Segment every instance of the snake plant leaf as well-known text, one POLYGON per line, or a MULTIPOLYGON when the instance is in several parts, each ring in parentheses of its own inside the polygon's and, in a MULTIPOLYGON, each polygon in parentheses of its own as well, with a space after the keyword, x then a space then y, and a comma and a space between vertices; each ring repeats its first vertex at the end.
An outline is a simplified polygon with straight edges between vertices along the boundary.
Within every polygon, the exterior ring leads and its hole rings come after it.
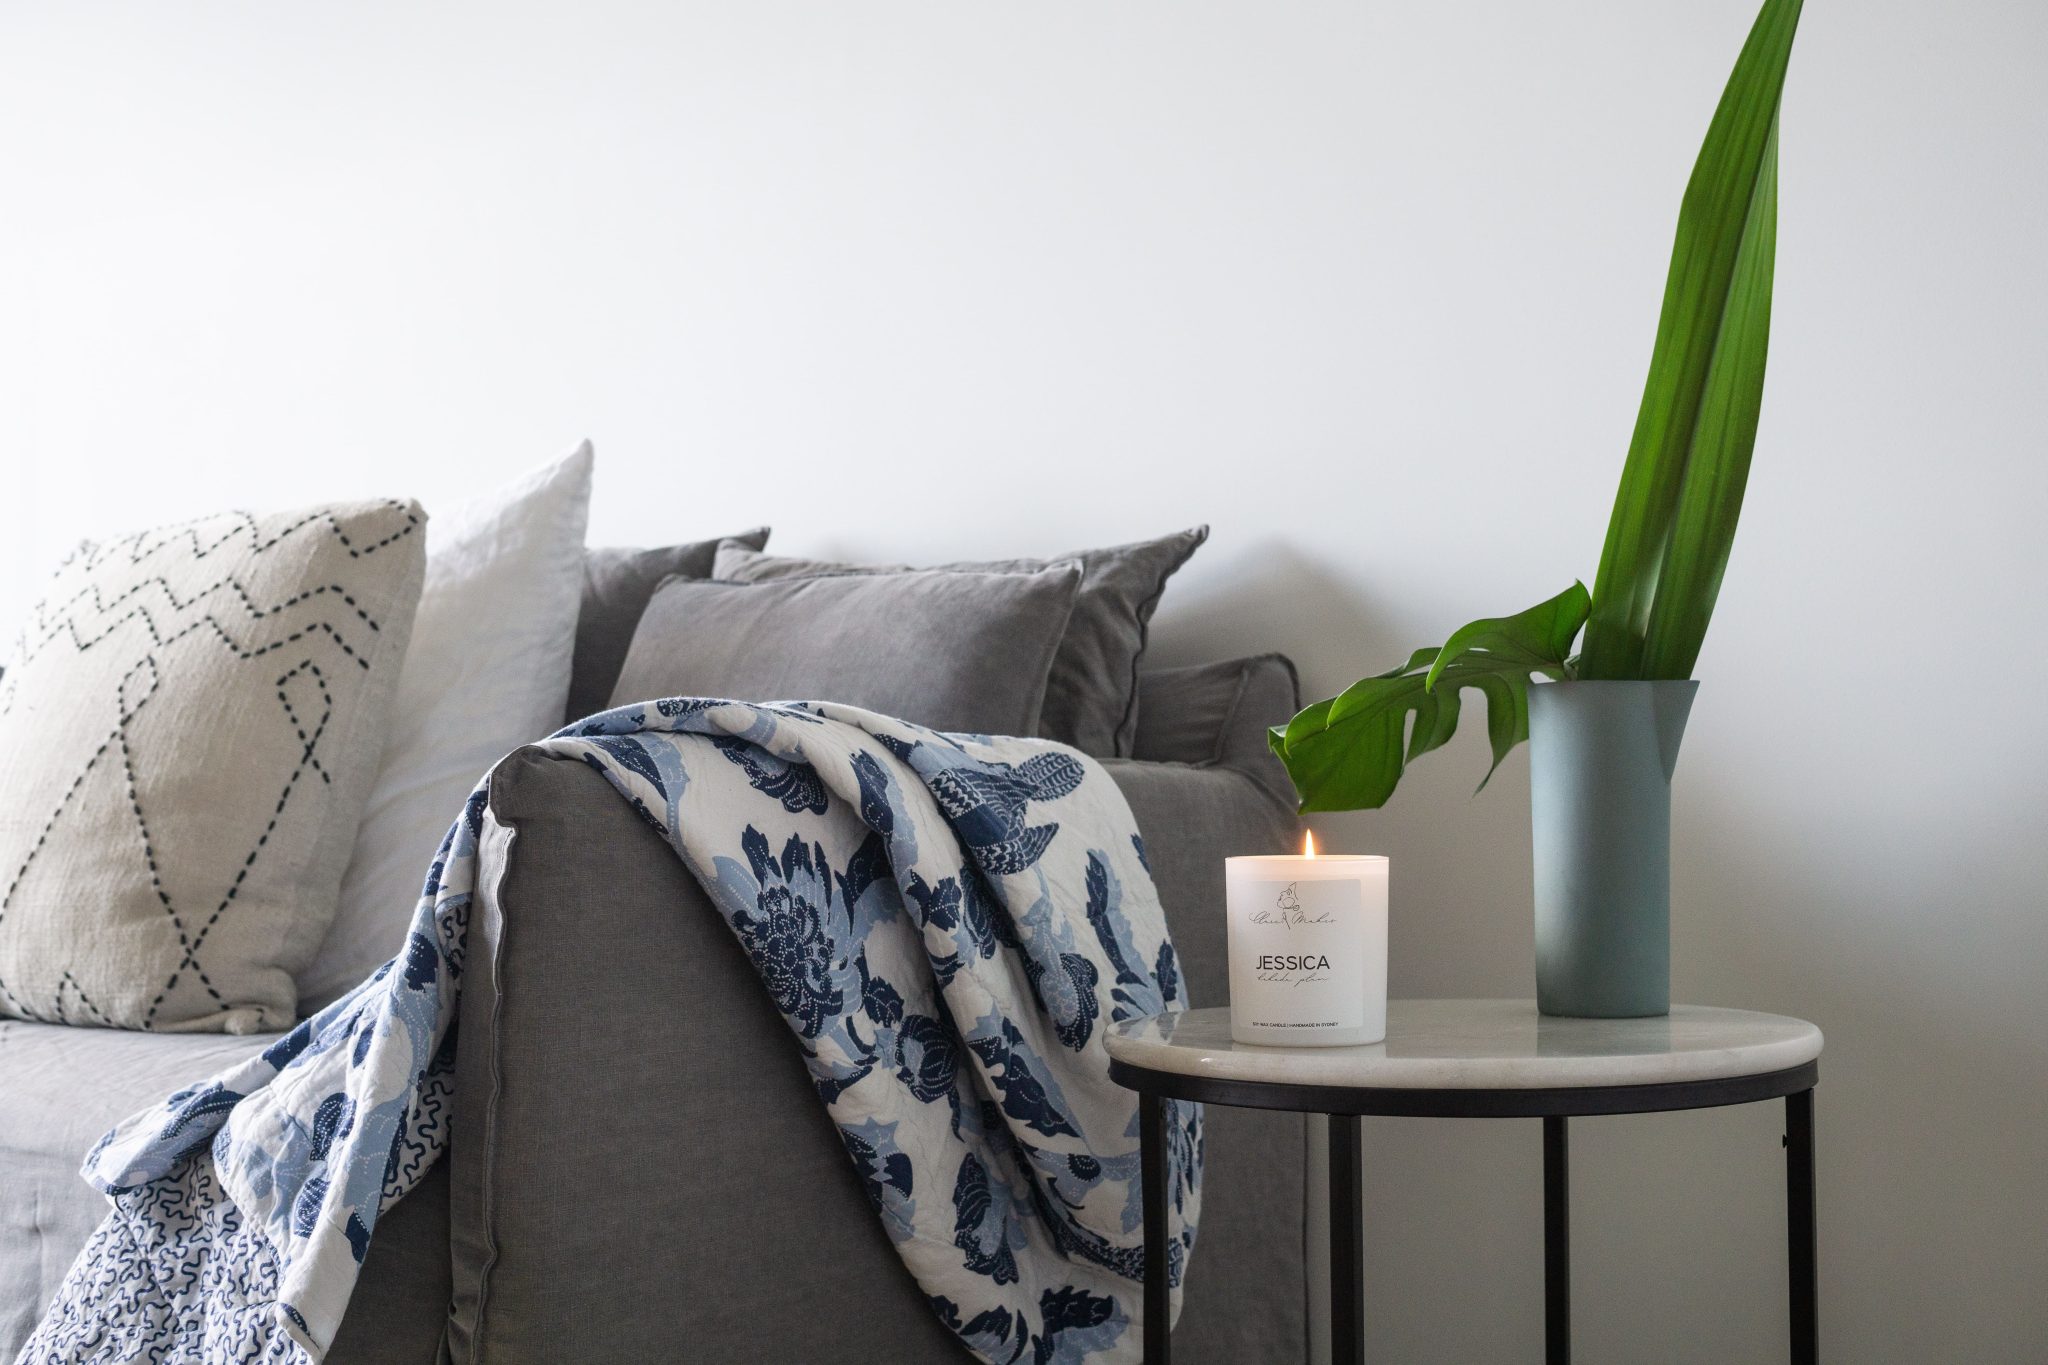
POLYGON ((1583 584, 1575 583, 1563 593, 1512 617, 1479 620, 1457 632, 1444 648, 1416 650, 1405 665, 1356 682, 1338 696, 1303 709, 1287 726, 1272 730, 1268 742, 1287 769, 1301 799, 1301 812, 1380 808, 1389 799, 1410 762, 1446 744, 1458 726, 1463 689, 1474 688, 1485 698, 1493 760, 1481 789, 1509 752, 1528 735, 1527 688, 1532 674, 1563 678, 1570 646, 1586 616, 1588 597, 1583 584))
POLYGON ((1682 678, 1689 677, 1717 594, 1740 509, 1761 405, 1775 250, 1778 109, 1802 0, 1765 0, 1714 115, 1683 199, 1649 374, 1602 553, 1579 673, 1585 678, 1682 678))

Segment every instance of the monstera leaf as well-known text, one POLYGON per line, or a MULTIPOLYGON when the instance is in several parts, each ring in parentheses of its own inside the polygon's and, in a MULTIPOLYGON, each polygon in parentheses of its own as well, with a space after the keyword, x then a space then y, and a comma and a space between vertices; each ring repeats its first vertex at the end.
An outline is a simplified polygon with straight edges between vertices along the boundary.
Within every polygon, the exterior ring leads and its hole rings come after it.
POLYGON ((1588 590, 1577 582, 1564 592, 1515 616, 1477 620, 1455 632, 1442 648, 1417 650, 1404 666, 1357 682, 1340 695, 1303 710, 1285 727, 1271 731, 1270 745, 1288 769, 1306 812, 1380 807, 1391 796, 1409 762, 1445 744, 1458 727, 1463 689, 1474 688, 1485 698, 1493 761, 1486 778, 1528 733, 1527 689, 1532 675, 1566 677, 1568 652, 1589 610, 1588 590))

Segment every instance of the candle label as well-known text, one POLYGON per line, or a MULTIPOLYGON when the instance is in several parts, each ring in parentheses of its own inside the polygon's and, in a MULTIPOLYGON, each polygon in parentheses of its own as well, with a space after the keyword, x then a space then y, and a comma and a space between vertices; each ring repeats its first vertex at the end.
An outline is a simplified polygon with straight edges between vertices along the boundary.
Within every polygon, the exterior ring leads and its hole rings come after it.
POLYGON ((1234 944, 1232 1004, 1246 1022, 1260 1027, 1311 1030, 1356 1028, 1365 1023, 1364 977, 1365 931, 1361 882, 1349 878, 1318 880, 1251 879, 1237 885, 1239 919, 1234 944))

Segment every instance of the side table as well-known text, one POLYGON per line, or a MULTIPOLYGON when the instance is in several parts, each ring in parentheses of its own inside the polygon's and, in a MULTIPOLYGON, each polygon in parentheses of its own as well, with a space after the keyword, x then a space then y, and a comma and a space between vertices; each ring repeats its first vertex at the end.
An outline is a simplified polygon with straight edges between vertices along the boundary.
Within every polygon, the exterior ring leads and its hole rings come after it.
POLYGON ((1391 1000, 1385 1042, 1357 1047, 1286 1048, 1233 1043, 1228 1009, 1201 1009, 1120 1024, 1106 1038, 1113 1080, 1139 1093, 1146 1256, 1144 1359, 1150 1365, 1169 1363, 1164 1102, 1171 1099, 1329 1115, 1331 1334, 1334 1365, 1363 1365, 1362 1115, 1464 1118, 1541 1117, 1544 1136, 1545 1320, 1547 1362, 1569 1361, 1568 1119, 1572 1116, 1671 1111, 1785 1098, 1791 1354, 1794 1365, 1811 1365, 1817 1358, 1817 1264, 1813 1100, 1823 1035, 1803 1020, 1739 1010, 1674 1005, 1669 1016, 1631 1020, 1542 1017, 1531 1000, 1391 1000))

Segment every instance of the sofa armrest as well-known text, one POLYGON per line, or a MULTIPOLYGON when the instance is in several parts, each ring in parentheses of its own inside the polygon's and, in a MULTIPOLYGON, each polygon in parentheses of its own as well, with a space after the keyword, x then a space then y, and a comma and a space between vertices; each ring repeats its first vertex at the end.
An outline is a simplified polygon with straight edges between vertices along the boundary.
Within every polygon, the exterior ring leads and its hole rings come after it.
MULTIPOLYGON (((462 1005, 450 1195, 455 1289, 450 1345, 456 1363, 610 1359, 966 1360, 889 1244, 802 1064, 797 1047, 727 925, 665 842, 585 764, 526 749, 504 761, 493 776, 462 1005)), ((1185 1361, 1300 1360, 1306 1355, 1301 1283, 1304 1136, 1300 1116, 1211 1108, 1205 1207, 1176 1354, 1185 1361), (1227 1290, 1230 1279, 1269 1287, 1259 1295, 1227 1290)), ((1107 765, 1137 817, 1197 1001, 1223 1002, 1221 856, 1290 843, 1291 815, 1254 781, 1236 770, 1118 761, 1107 765)))
POLYGON ((450 1155, 454 1303, 450 1351, 457 1364, 586 1360, 965 1360, 929 1308, 874 1215, 790 1035, 733 934, 667 844, 587 765, 529 748, 511 756, 494 772, 460 1019, 455 1136, 450 1155))

